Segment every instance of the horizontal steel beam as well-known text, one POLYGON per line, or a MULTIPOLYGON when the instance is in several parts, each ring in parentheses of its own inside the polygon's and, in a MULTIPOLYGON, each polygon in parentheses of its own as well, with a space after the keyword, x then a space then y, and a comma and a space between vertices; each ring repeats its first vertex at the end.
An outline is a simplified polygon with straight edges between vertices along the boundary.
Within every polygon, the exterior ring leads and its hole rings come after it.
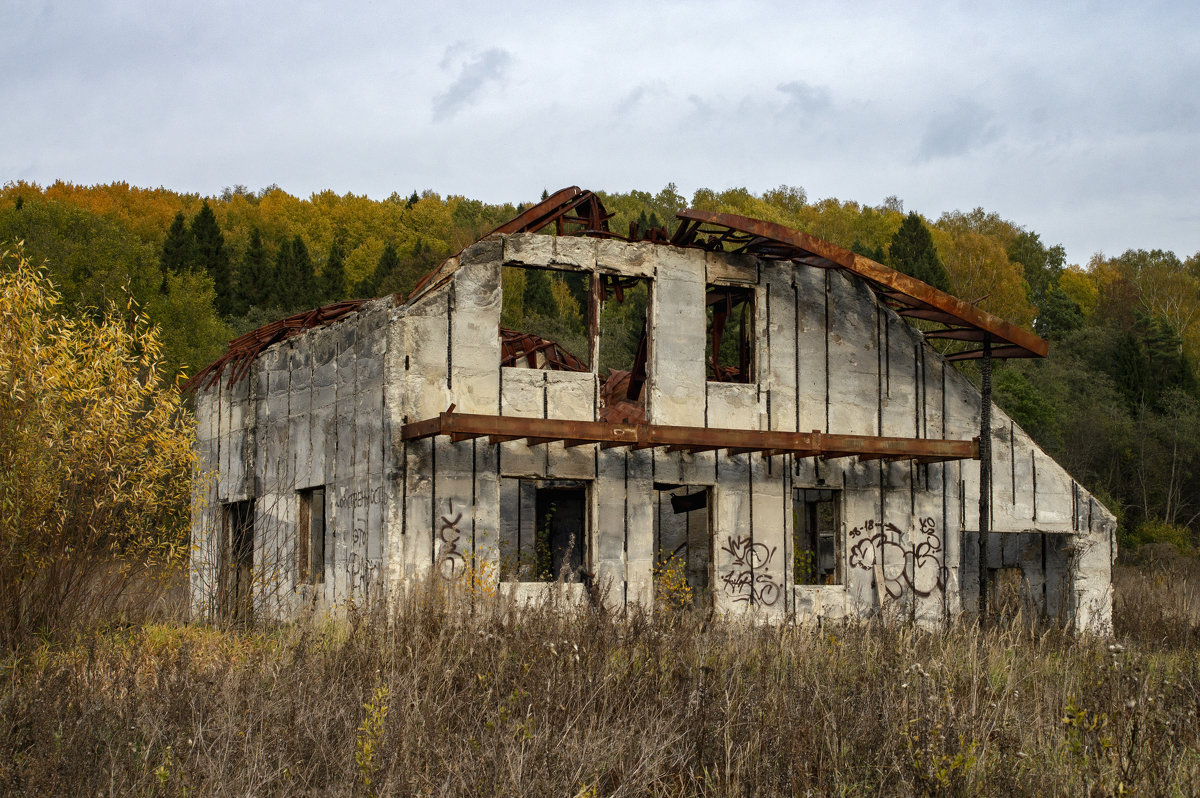
POLYGON ((573 446, 595 443, 604 448, 624 447, 643 448, 664 447, 669 451, 697 452, 724 449, 734 453, 761 453, 766 456, 789 454, 799 457, 821 456, 829 458, 857 456, 863 459, 915 459, 925 462, 979 458, 979 440, 955 440, 835 434, 816 432, 797 432, 642 424, 612 424, 607 422, 552 419, 462 413, 447 411, 436 417, 405 424, 401 429, 402 440, 418 440, 443 435, 459 441, 487 436, 491 443, 525 439, 530 446, 557 441, 573 446))

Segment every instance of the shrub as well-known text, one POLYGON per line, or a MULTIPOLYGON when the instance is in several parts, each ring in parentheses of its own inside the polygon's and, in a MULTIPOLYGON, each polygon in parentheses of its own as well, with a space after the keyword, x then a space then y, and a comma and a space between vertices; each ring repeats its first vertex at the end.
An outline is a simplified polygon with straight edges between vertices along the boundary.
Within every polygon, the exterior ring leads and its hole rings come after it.
POLYGON ((1191 534, 1190 530, 1185 526, 1166 522, 1155 519, 1151 519, 1141 522, 1128 538, 1127 544, 1135 548, 1147 545, 1160 544, 1169 544, 1175 547, 1180 554, 1189 555, 1193 553, 1191 534))
POLYGON ((19 245, 0 252, 0 648, 10 647, 26 634, 55 630, 118 607, 131 589, 147 585, 146 575, 165 576, 185 561, 190 488, 188 479, 193 461, 191 422, 177 390, 162 381, 162 344, 157 331, 132 302, 92 313, 90 318, 67 318, 60 310, 61 297, 42 271, 30 264, 19 245))

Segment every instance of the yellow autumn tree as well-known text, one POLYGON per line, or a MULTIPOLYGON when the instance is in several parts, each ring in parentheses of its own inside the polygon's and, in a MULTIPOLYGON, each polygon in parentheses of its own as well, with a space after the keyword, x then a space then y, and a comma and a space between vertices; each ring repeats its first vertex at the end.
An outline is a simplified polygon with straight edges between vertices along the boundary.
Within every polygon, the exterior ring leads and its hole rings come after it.
POLYGON ((61 298, 43 272, 28 261, 20 245, 0 250, 0 649, 11 647, 29 634, 54 632, 129 606, 131 592, 173 575, 186 562, 193 424, 174 385, 164 384, 160 335, 132 303, 93 314, 91 318, 68 318, 60 312, 61 298))

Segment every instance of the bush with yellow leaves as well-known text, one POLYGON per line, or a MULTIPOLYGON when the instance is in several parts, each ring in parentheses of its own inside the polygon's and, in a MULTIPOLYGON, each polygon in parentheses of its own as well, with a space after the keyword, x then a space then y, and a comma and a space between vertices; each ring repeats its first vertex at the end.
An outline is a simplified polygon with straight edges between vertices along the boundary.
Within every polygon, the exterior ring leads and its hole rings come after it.
POLYGON ((161 368, 162 344, 157 331, 133 303, 93 312, 90 318, 68 318, 60 309, 61 297, 42 271, 28 261, 20 244, 0 250, 0 650, 12 647, 31 634, 49 634, 116 611, 138 610, 130 594, 175 574, 186 561, 191 469, 194 463, 192 423, 175 386, 164 384, 161 368))

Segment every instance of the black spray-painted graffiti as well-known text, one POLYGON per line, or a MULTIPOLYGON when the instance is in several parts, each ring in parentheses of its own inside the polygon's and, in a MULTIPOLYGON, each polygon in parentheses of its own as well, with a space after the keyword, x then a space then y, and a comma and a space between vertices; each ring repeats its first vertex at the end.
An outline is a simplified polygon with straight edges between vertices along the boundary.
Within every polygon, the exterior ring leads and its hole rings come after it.
POLYGON ((359 581, 364 588, 370 587, 378 577, 382 561, 376 558, 369 558, 363 553, 368 544, 368 534, 366 530, 360 527, 355 527, 352 531, 350 537, 350 544, 353 550, 348 553, 345 563, 345 569, 351 584, 359 581))
POLYGON ((336 501, 336 506, 343 509, 348 508, 359 508, 364 506, 384 504, 384 491, 381 486, 370 490, 357 490, 342 494, 336 501))
POLYGON ((719 577, 726 591, 731 593, 733 602, 774 606, 782 593, 782 584, 774 580, 768 570, 776 551, 775 547, 768 548, 765 543, 754 543, 748 534, 736 538, 728 537, 721 550, 730 556, 729 568, 719 577))
MULTIPOLYGON (((458 527, 463 515, 461 511, 452 516, 448 514, 441 516, 440 523, 435 536, 435 542, 438 547, 436 555, 436 566, 438 571, 444 579, 452 580, 458 577, 465 568, 465 560, 457 545, 460 534, 458 527)), ((454 513, 452 503, 449 507, 449 513, 454 513)))
POLYGON ((893 524, 870 519, 849 531, 850 544, 849 561, 850 567, 870 572, 879 564, 883 577, 884 587, 891 598, 896 599, 909 590, 915 596, 923 598, 945 590, 947 571, 941 560, 942 541, 937 532, 933 517, 919 519, 919 530, 911 548, 904 546, 901 530, 893 524))

